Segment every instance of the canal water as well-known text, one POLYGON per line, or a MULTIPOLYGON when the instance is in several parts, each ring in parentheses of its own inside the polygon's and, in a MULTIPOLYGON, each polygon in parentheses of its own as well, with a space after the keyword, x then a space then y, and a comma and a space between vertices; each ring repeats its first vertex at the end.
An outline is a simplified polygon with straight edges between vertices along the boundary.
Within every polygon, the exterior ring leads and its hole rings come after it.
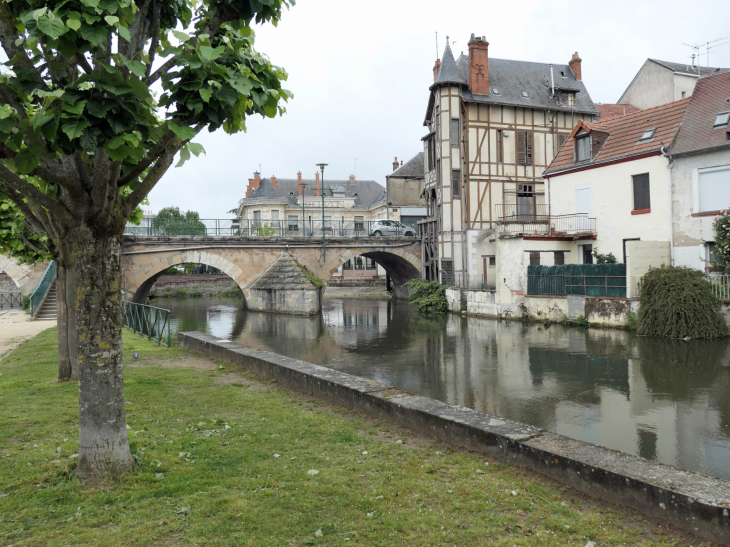
POLYGON ((724 479, 730 479, 730 341, 678 341, 642 338, 625 331, 571 328, 560 325, 542 326, 447 315, 426 317, 415 314, 407 303, 353 299, 326 299, 321 315, 306 317, 243 311, 240 300, 224 298, 157 299, 154 305, 172 310, 172 331, 195 330, 381 382, 450 403, 465 406, 529 424, 573 438, 724 479))

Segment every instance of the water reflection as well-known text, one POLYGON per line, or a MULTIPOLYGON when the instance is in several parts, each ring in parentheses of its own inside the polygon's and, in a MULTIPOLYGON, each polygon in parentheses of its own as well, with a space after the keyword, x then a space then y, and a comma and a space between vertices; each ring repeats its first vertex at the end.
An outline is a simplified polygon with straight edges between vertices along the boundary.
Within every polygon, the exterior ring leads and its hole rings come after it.
POLYGON ((670 341, 640 338, 619 330, 570 329, 557 325, 548 327, 453 316, 419 317, 406 304, 350 299, 327 299, 321 316, 303 317, 242 311, 240 302, 230 299, 158 300, 156 304, 173 309, 173 330, 197 330, 390 384, 451 403, 466 406, 527 423, 574 438, 730 480, 730 343, 726 341, 670 341))

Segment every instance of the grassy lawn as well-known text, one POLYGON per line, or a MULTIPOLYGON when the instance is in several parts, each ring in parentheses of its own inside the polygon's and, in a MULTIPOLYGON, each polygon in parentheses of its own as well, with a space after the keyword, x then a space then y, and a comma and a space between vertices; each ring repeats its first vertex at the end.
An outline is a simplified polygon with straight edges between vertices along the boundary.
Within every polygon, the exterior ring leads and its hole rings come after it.
POLYGON ((610 545, 676 545, 691 541, 688 537, 661 528, 632 513, 593 502, 523 470, 467 452, 448 448, 394 426, 291 392, 176 348, 160 348, 129 332, 124 332, 125 378, 129 435, 140 464, 136 471, 97 489, 85 489, 73 476, 77 446, 77 385, 56 383, 56 330, 51 328, 0 360, 0 546, 16 545, 223 545, 240 546, 343 545, 473 546, 486 545, 585 545, 590 539, 599 547, 610 545), (134 363, 130 353, 138 349, 141 359, 134 363))

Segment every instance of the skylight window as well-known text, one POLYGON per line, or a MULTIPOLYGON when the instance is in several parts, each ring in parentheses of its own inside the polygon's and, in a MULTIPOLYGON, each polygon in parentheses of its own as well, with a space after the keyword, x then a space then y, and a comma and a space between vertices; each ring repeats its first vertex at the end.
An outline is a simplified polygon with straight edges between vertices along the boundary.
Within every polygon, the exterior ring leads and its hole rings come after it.
POLYGON ((522 95, 524 98, 528 98, 529 97, 527 92, 523 91, 522 90, 522 95))
POLYGON ((652 129, 645 130, 639 140, 639 142, 644 141, 646 141, 652 139, 656 130, 656 128, 652 128, 652 129))
POLYGON ((495 95, 499 95, 499 93, 498 89, 494 88, 492 89, 494 90, 492 90, 495 95))
POLYGON ((730 121, 730 112, 724 112, 722 113, 718 113, 715 119, 714 126, 712 127, 718 127, 727 126, 730 121))

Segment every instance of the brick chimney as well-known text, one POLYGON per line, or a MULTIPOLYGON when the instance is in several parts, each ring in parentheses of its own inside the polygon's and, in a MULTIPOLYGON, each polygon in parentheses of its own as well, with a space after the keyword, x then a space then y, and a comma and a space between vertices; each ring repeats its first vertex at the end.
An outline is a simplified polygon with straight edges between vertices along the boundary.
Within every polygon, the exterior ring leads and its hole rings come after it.
POLYGON ((578 52, 575 52, 569 62, 569 66, 573 72, 577 80, 582 80, 582 72, 581 67, 582 59, 579 57, 578 52))
POLYGON ((276 178, 273 174, 271 178, 271 183, 274 188, 278 190, 278 183, 276 178))
POLYGON ((434 83, 436 81, 440 69, 441 63, 440 59, 437 59, 433 68, 434 79, 434 83))
POLYGON ((355 175, 352 175, 352 173, 349 177, 349 182, 350 184, 354 184, 355 182, 355 175))
POLYGON ((393 166, 393 171, 397 170, 399 166, 399 161, 398 163, 397 157, 394 157, 393 166))
POLYGON ((300 170, 297 174, 298 180, 298 195, 301 196, 302 196, 303 192, 302 183, 302 174, 300 170))
POLYGON ((261 181, 260 174, 257 170, 254 174, 254 179, 248 179, 249 183, 246 194, 246 198, 249 198, 253 191, 259 187, 261 181))
POLYGON ((315 172, 315 196, 320 196, 320 185, 319 172, 315 172))
POLYGON ((488 62, 488 43, 484 37, 475 37, 473 33, 468 43, 469 51, 469 85, 472 93, 479 95, 489 95, 488 62))

